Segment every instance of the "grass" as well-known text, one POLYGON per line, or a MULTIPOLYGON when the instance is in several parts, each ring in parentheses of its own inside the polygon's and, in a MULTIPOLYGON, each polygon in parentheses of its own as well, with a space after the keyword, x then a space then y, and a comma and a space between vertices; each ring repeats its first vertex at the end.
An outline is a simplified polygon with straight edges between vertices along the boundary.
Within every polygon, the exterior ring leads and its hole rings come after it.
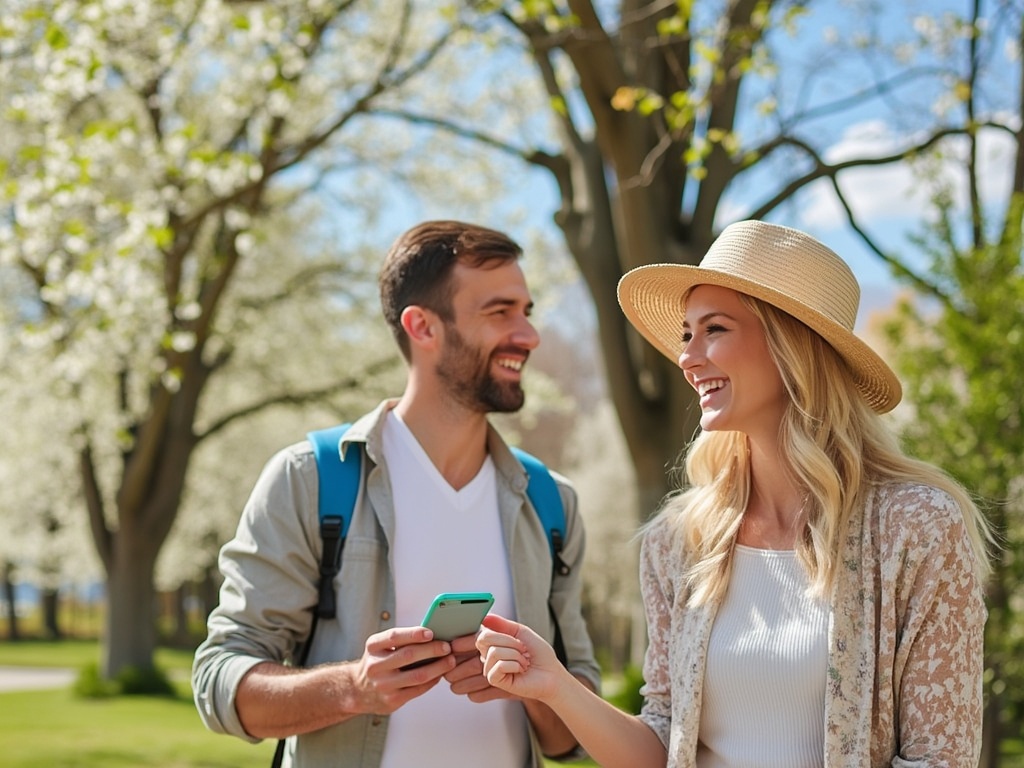
POLYGON ((182 683, 176 698, 124 697, 105 700, 86 700, 75 698, 69 690, 26 691, 0 694, 0 750, 4 765, 10 768, 107 768, 158 766, 166 768, 267 768, 275 748, 272 741, 253 746, 239 740, 209 733, 200 722, 186 684, 182 683))
MULTIPOLYGON (((16 642, 0 642, 0 665, 15 666, 57 667, 80 669, 88 664, 100 662, 99 648, 96 641, 86 640, 47 641, 41 640, 24 640, 16 642)), ((169 672, 189 671, 191 667, 192 651, 164 648, 157 648, 155 663, 161 668, 169 672)))
MULTIPOLYGON (((77 699, 69 689, 0 693, 0 762, 7 768, 238 768, 268 768, 276 743, 270 740, 254 746, 235 738, 213 734, 203 727, 195 710, 187 680, 182 679, 191 665, 191 652, 160 648, 157 653, 156 663, 171 674, 178 694, 173 698, 136 696, 97 700, 77 699)), ((98 661, 98 649, 95 641, 52 641, 0 642, 0 665, 80 668, 98 661)), ((573 765, 583 767, 596 765, 587 760, 573 765)))

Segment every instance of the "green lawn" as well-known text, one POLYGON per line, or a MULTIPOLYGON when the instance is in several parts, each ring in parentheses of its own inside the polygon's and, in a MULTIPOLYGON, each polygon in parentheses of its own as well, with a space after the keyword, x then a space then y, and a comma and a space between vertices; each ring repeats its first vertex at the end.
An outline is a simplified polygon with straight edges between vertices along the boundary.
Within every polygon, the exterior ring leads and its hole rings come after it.
MULTIPOLYGON (((99 648, 96 641, 80 640, 48 641, 34 640, 27 640, 16 642, 0 642, 0 665, 16 666, 67 667, 78 669, 99 662, 99 648)), ((192 661, 192 651, 158 648, 155 661, 158 666, 167 671, 190 670, 192 661)))
MULTIPOLYGON (((210 768, 268 768, 276 744, 270 741, 253 746, 234 738, 212 734, 203 727, 195 711, 187 681, 181 679, 191 665, 191 653, 159 649, 156 662, 177 680, 177 698, 133 696, 102 700, 77 699, 69 689, 0 693, 0 763, 7 768, 210 768)), ((68 667, 78 668, 98 661, 97 643, 83 641, 45 642, 29 641, 17 643, 0 642, 0 665, 68 667)), ((595 766, 589 761, 573 765, 595 766)))
POLYGON ((209 733, 200 722, 185 684, 177 698, 125 697, 107 700, 83 700, 74 697, 69 690, 0 693, 0 761, 9 768, 109 768, 150 766, 164 768, 262 768, 269 766, 274 747, 270 741, 253 747, 239 740, 209 733))

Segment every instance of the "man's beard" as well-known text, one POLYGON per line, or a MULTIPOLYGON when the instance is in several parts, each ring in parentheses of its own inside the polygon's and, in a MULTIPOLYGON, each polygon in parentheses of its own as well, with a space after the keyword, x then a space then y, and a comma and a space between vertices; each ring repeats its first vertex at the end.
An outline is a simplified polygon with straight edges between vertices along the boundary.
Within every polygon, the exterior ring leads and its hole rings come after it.
POLYGON ((439 377, 447 386, 448 392, 459 404, 469 409, 485 413, 496 412, 509 413, 518 411, 524 405, 525 395, 519 381, 497 381, 490 373, 491 357, 482 353, 479 349, 470 346, 452 324, 446 324, 445 348, 436 370, 439 377))

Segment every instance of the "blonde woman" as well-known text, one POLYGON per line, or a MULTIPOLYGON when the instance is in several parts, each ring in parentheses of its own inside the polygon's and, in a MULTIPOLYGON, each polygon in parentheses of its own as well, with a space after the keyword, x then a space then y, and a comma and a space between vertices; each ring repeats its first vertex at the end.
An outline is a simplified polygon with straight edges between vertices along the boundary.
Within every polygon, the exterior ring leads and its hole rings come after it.
POLYGON ((844 261, 812 237, 789 228, 749 220, 726 228, 698 267, 664 263, 634 269, 619 282, 619 299, 625 315, 644 337, 678 365, 699 396, 702 430, 686 455, 687 488, 670 498, 644 532, 640 573, 650 637, 644 668, 644 708, 637 718, 617 710, 573 681, 534 632, 512 621, 489 616, 477 641, 491 685, 549 704, 601 766, 783 767, 850 766, 977 766, 981 742, 984 603, 990 533, 967 492, 938 469, 904 455, 882 417, 902 398, 899 382, 884 361, 853 333, 860 288, 844 261))

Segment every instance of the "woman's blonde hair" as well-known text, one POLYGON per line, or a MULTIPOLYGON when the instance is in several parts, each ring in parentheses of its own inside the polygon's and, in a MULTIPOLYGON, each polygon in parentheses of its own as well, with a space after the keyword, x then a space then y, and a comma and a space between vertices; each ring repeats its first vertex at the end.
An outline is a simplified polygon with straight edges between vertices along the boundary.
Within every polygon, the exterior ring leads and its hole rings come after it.
MULTIPOLYGON (((812 594, 824 597, 830 593, 837 574, 839 551, 852 517, 862 509, 869 486, 889 482, 907 482, 931 485, 948 493, 961 508, 975 554, 978 574, 983 579, 991 572, 987 549, 993 538, 980 511, 965 489, 937 467, 910 457, 901 450, 895 436, 860 394, 844 361, 823 338, 795 318, 758 299, 740 294, 742 300, 761 321, 771 356, 779 370, 790 399, 780 428, 779 448, 792 474, 791 480, 805 491, 806 526, 797 543, 797 552, 810 577, 812 594)), ((704 432, 690 445, 684 464, 687 488, 667 500, 659 517, 668 515, 680 536, 687 563, 691 605, 721 598, 729 579, 734 544, 750 494, 750 469, 747 439, 742 432, 704 432)))

